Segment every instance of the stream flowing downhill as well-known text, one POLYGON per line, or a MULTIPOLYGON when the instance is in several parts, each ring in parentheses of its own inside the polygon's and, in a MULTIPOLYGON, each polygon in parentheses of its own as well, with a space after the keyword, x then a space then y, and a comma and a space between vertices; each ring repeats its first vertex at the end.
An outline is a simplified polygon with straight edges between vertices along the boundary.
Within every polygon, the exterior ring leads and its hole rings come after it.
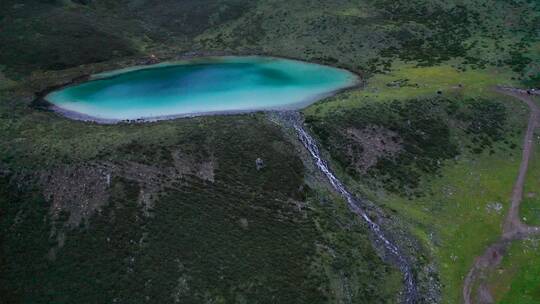
POLYGON ((309 152, 319 170, 327 177, 333 188, 341 194, 346 200, 351 211, 358 215, 367 223, 369 228, 373 234, 375 241, 380 242, 386 252, 398 266, 403 275, 404 286, 403 303, 416 303, 417 297, 417 287, 408 261, 400 252, 399 248, 388 239, 384 234, 380 226, 372 220, 360 206, 360 202, 347 190, 345 186, 330 170, 327 163, 322 157, 315 141, 304 129, 298 122, 294 122, 293 126, 297 133, 300 140, 304 146, 309 152))

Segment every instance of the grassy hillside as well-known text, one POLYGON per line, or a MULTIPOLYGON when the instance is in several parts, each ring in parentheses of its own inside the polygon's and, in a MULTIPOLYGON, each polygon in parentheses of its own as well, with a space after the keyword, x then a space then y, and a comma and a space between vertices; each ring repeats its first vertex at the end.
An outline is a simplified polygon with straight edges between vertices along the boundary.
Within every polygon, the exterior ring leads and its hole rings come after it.
POLYGON ((519 241, 512 245, 507 255, 495 272, 491 274, 490 281, 490 287, 497 303, 517 303, 530 304, 538 302, 540 295, 538 277, 539 272, 538 239, 526 239, 528 240, 519 241))
POLYGON ((270 302, 320 303, 350 301, 358 303, 395 302, 400 285, 400 273, 383 263, 373 250, 362 222, 347 211, 343 202, 304 183, 305 168, 294 147, 283 136, 279 128, 260 116, 201 118, 145 125, 100 126, 31 114, 14 122, 12 116, 2 118, 2 176, 1 191, 2 269, 0 276, 3 303, 47 303, 100 302, 141 303, 149 301, 191 303, 270 302), (264 159, 264 168, 256 170, 256 158, 264 159), (36 137, 21 138, 21 133, 36 137))
MULTIPOLYGON (((525 194, 521 205, 520 212, 523 221, 529 225, 534 226, 540 225, 540 199, 538 191, 540 183, 540 135, 537 131, 533 139, 535 139, 532 157, 530 158, 529 171, 527 172, 526 181, 524 187, 524 192, 525 194)), ((540 102, 537 97, 537 103, 540 102)))
POLYGON ((510 1, 485 0, 479 1, 385 1, 355 0, 323 1, 298 0, 292 1, 242 1, 238 0, 166 1, 46 1, 32 0, 24 3, 8 0, 1 3, 0 28, 0 63, 8 66, 8 70, 24 74, 34 69, 59 69, 134 55, 169 52, 185 52, 215 50, 233 52, 268 53, 339 65, 367 74, 387 70, 395 59, 412 61, 421 65, 431 65, 455 58, 460 58, 456 63, 462 69, 492 67, 507 67, 518 73, 517 78, 531 82, 538 81, 538 34, 536 26, 540 21, 538 2, 532 0, 510 1))
MULTIPOLYGON (((1 303, 146 302, 222 303, 397 303, 401 286, 399 272, 383 262, 372 247, 366 228, 315 174, 297 142, 261 114, 185 119, 138 125, 125 124, 106 126, 67 120, 55 114, 29 107, 37 92, 87 74, 144 63, 152 53, 164 61, 183 54, 266 54, 289 57, 344 67, 363 75, 365 87, 340 94, 304 109, 306 121, 329 155, 333 167, 353 191, 382 207, 390 231, 415 260, 420 280, 439 279, 441 290, 430 290, 430 302, 459 303, 462 281, 474 258, 500 234, 501 224, 519 162, 521 137, 528 111, 521 103, 491 92, 494 85, 540 86, 539 2, 532 0, 427 1, 313 0, 274 1, 211 0, 195 1, 101 0, 5 0, 0 2, 0 259, 1 303), (266 167, 256 170, 255 159, 262 158, 266 167)), ((522 301, 535 301, 534 269, 525 263, 536 258, 529 245, 516 245, 503 267, 513 267, 513 275, 503 277, 513 288, 496 295, 504 303, 511 303, 523 289, 522 301)), ((530 224, 538 223, 536 195, 524 200, 522 213, 530 224)), ((535 189, 534 158, 526 191, 535 189)))
POLYGON ((349 92, 311 106, 305 110, 306 120, 334 160, 334 166, 356 191, 385 207, 389 213, 405 221, 404 225, 423 242, 438 266, 442 285, 442 303, 460 303, 463 280, 476 256, 482 253, 485 247, 498 238, 521 157, 520 146, 528 112, 527 107, 516 100, 492 93, 490 87, 504 79, 504 72, 497 78, 483 72, 471 71, 463 72, 448 66, 417 68, 401 66, 393 72, 372 78, 364 90, 349 92))

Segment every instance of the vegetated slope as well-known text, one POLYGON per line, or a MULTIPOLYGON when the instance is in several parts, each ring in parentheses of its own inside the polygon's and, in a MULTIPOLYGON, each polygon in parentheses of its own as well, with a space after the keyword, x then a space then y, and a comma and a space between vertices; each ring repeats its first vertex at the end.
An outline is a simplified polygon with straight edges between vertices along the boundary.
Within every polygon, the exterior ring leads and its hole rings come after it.
POLYGON ((24 74, 38 69, 49 70, 54 69, 56 70, 88 63, 110 60, 114 58, 136 54, 138 49, 131 39, 129 29, 134 26, 128 21, 101 16, 98 11, 86 9, 82 6, 64 4, 60 1, 36 1, 23 2, 11 1, 2 1, 1 8, 0 29, 0 64, 8 66, 9 70, 24 74))
POLYGON ((0 283, 3 303, 47 303, 102 302, 134 303, 155 302, 202 303, 208 302, 289 303, 321 303, 349 301, 357 303, 395 303, 400 286, 400 273, 383 263, 372 248, 363 223, 347 211, 345 204, 311 182, 311 187, 304 182, 305 168, 294 147, 283 135, 280 129, 260 115, 200 118, 146 125, 99 126, 53 117, 49 120, 38 113, 21 117, 15 123, 3 109, 0 200, 1 258, 0 283), (254 161, 260 157, 265 165, 258 170, 254 161))
MULTIPOLYGON (((521 205, 520 212, 523 222, 531 226, 536 226, 540 225, 540 203, 539 190, 538 186, 540 182, 540 149, 537 148, 533 149, 529 165, 529 169, 527 172, 527 176, 524 187, 524 196, 521 205)), ((535 138, 534 147, 540 147, 540 133, 533 137, 535 138)))
POLYGON ((520 163, 520 144, 527 119, 527 109, 519 101, 489 92, 488 87, 500 80, 492 79, 478 71, 459 72, 448 66, 417 68, 401 66, 391 73, 374 77, 363 91, 353 91, 316 104, 305 110, 306 121, 332 156, 335 168, 356 192, 387 208, 389 214, 400 220, 396 226, 407 227, 425 246, 424 257, 436 263, 442 286, 442 303, 460 303, 463 280, 473 263, 473 259, 484 251, 486 246, 499 238, 509 197, 520 163))
POLYGON ((23 2, 7 0, 0 3, 0 64, 6 65, 15 72, 25 74, 35 69, 58 70, 83 64, 99 62, 134 55, 140 55, 147 45, 185 45, 194 36, 212 26, 217 26, 222 22, 236 17, 248 8, 250 2, 237 0, 225 1, 95 1, 58 1, 32 0, 23 2))
POLYGON ((331 148, 333 158, 344 168, 347 173, 359 179, 363 177, 368 181, 377 182, 387 190, 405 196, 412 197, 423 194, 416 192, 423 174, 436 174, 445 160, 452 159, 460 154, 460 148, 452 135, 456 131, 456 127, 471 137, 472 142, 466 145, 473 153, 481 153, 485 149, 491 147, 493 141, 502 140, 506 116, 504 104, 490 100, 478 99, 453 99, 441 97, 432 99, 415 99, 382 103, 376 102, 366 103, 360 107, 339 113, 328 113, 326 121, 310 115, 306 122, 313 125, 313 129, 318 135, 324 145, 331 148), (377 141, 371 145, 363 140, 377 141))
POLYGON ((533 212, 537 207, 533 204, 536 193, 536 188, 531 188, 538 180, 535 168, 539 159, 537 146, 539 138, 535 135, 538 130, 538 113, 537 100, 532 96, 528 96, 517 90, 506 92, 527 104, 531 110, 527 129, 523 144, 523 156, 521 162, 520 173, 517 178, 512 193, 511 206, 508 211, 503 230, 503 236, 508 236, 518 229, 527 233, 519 237, 509 238, 514 241, 504 244, 502 240, 497 244, 489 246, 484 256, 477 259, 467 278, 464 288, 464 297, 468 296, 469 291, 472 297, 464 299, 470 301, 476 293, 478 298, 482 297, 498 303, 534 303, 539 301, 540 297, 537 281, 538 274, 537 259, 537 228, 531 225, 539 220, 538 215, 533 212), (487 268, 481 268, 485 265, 479 265, 478 261, 485 260, 489 260, 487 268), (497 246, 504 249, 495 255, 493 249, 497 246))
POLYGON ((2 232, 0 284, 8 302, 68 302, 80 296, 90 301, 167 301, 193 302, 216 301, 279 302, 285 301, 378 303, 397 299, 400 275, 380 262, 365 237, 365 231, 339 200, 318 187, 281 134, 261 120, 245 122, 246 116, 172 121, 148 125, 100 126, 70 121, 27 107, 36 91, 94 71, 125 65, 128 58, 144 58, 153 53, 166 60, 179 53, 213 51, 231 54, 260 53, 291 57, 342 66, 371 77, 365 90, 347 93, 305 110, 308 121, 334 159, 335 167, 360 196, 367 196, 390 212, 397 233, 412 233, 425 244, 414 253, 422 266, 434 263, 441 278, 444 303, 458 302, 462 279, 474 258, 498 235, 506 198, 517 170, 519 133, 524 112, 520 107, 488 94, 489 86, 502 83, 538 85, 538 37, 539 9, 537 1, 307 1, 244 1, 234 0, 182 1, 32 0, 21 2, 8 0, 0 2, 0 149, 2 181, 0 224, 2 232), (259 172, 255 170, 255 158, 262 157, 268 166, 259 172), (312 190, 303 185, 304 174, 312 190))
POLYGON ((514 303, 532 304, 538 302, 539 296, 538 291, 539 277, 538 277, 540 261, 537 239, 528 239, 514 242, 506 254, 497 270, 491 273, 488 277, 491 292, 495 301, 499 303, 509 304, 514 303))
POLYGON ((59 69, 131 55, 153 52, 184 52, 212 50, 249 53, 260 52, 330 63, 365 73, 387 70, 395 59, 412 60, 424 66, 459 57, 458 63, 463 70, 469 67, 507 66, 520 73, 520 78, 538 81, 539 68, 537 62, 538 34, 536 25, 540 22, 540 10, 536 1, 387 1, 353 0, 325 1, 296 0, 292 1, 271 1, 210 0, 200 1, 41 1, 35 0, 23 3, 3 0, 0 24, 0 63, 23 74, 34 68, 59 69))

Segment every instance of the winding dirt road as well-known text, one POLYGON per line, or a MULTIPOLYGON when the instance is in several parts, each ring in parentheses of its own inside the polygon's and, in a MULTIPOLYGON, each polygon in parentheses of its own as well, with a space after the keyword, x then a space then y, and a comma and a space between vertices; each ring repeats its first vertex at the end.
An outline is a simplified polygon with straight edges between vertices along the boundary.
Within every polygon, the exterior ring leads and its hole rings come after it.
POLYGON ((487 248, 483 255, 476 257, 473 266, 464 280, 463 293, 463 300, 465 304, 478 303, 493 303, 493 299, 485 282, 480 282, 481 277, 487 270, 492 269, 501 262, 505 252, 510 243, 515 240, 523 239, 533 234, 540 233, 540 227, 534 227, 524 224, 519 217, 519 210, 523 195, 523 189, 529 162, 533 147, 533 141, 535 129, 540 125, 540 108, 535 102, 532 96, 524 90, 509 88, 497 88, 496 92, 517 98, 526 103, 530 109, 530 114, 527 128, 524 139, 522 159, 519 170, 519 173, 512 191, 511 204, 504 223, 502 235, 499 240, 487 248), (477 302, 473 301, 471 294, 475 283, 479 283, 478 287, 477 302))

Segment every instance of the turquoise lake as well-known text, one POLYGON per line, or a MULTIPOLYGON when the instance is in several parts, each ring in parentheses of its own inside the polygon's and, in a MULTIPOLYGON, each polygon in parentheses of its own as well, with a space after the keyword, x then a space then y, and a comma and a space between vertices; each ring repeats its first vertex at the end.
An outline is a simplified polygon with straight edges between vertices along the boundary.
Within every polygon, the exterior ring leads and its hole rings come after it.
POLYGON ((94 75, 90 81, 52 92, 45 97, 59 111, 72 118, 104 120, 162 119, 173 117, 220 113, 228 113, 263 110, 300 108, 341 89, 353 86, 359 82, 357 75, 345 70, 317 64, 279 58, 251 57, 225 57, 201 59, 127 69, 94 75))

